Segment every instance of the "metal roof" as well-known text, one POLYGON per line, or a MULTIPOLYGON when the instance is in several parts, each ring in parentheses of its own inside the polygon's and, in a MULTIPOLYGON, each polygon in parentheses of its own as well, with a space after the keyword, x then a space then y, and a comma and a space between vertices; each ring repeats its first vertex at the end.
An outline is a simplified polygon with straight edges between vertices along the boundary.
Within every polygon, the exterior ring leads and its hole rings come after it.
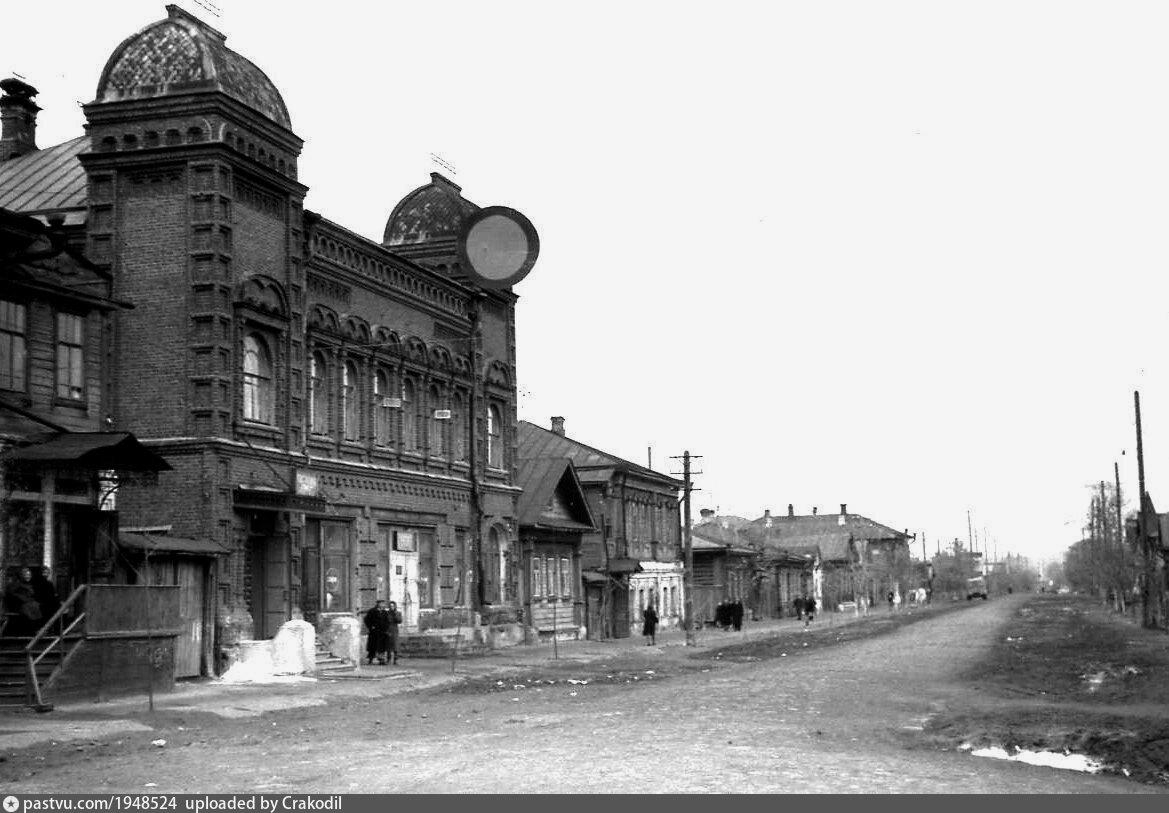
POLYGON ((50 439, 14 450, 4 456, 6 460, 20 461, 43 464, 65 464, 98 470, 144 471, 167 471, 172 467, 162 458, 144 446, 130 432, 65 432, 50 439))
POLYGON ((604 469, 610 474, 617 469, 654 480, 675 490, 683 488, 683 482, 669 476, 602 451, 527 421, 520 420, 518 435, 519 457, 524 458, 553 457, 569 457, 583 480, 594 482, 600 479, 590 474, 589 470, 604 469))
POLYGON ((165 553, 201 556, 214 556, 227 555, 230 551, 210 538, 192 538, 172 536, 168 534, 157 534, 130 532, 120 532, 118 536, 118 544, 125 548, 142 551, 152 555, 165 553))
POLYGON ((523 490, 517 501, 517 518, 521 525, 549 527, 590 531, 595 530, 595 524, 570 460, 566 458, 542 458, 518 461, 516 483, 523 490), (575 519, 555 518, 546 515, 546 511, 556 490, 567 481, 572 492, 564 495, 566 501, 576 515, 575 519))
POLYGON ((77 156, 89 150, 89 136, 81 136, 67 142, 26 154, 0 164, 0 207, 28 215, 65 211, 73 211, 75 216, 66 218, 66 224, 83 222, 87 200, 86 174, 77 156))

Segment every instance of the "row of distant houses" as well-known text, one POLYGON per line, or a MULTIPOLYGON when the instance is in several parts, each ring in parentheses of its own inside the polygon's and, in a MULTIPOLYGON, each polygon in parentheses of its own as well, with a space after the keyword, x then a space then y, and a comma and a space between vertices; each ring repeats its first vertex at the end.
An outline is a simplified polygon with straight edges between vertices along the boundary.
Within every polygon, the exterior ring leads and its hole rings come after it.
MULTIPOLYGON (((22 78, 0 80, 0 557, 7 614, 22 570, 47 568, 63 607, 43 628, 68 631, 0 648, 0 703, 11 666, 22 694, 30 648, 46 647, 34 693, 112 691, 164 673, 171 679, 219 674, 252 643, 270 640, 290 621, 310 622, 328 652, 379 598, 396 601, 404 616, 404 649, 419 652, 502 646, 542 639, 630 635, 652 602, 667 627, 681 624, 685 595, 679 480, 568 437, 561 417, 546 428, 518 419, 515 291, 480 287, 463 267, 462 235, 483 209, 438 172, 392 206, 381 240, 364 237, 308 208, 296 165, 303 146, 279 91, 255 64, 227 47, 225 35, 173 4, 165 16, 114 45, 85 111, 85 133, 46 148, 36 141, 37 90, 22 78)), ((789 612, 790 598, 807 591, 826 601, 895 584, 907 536, 843 510, 839 517, 710 518, 693 529, 695 619, 707 622, 720 600, 739 599, 760 617, 789 612)))

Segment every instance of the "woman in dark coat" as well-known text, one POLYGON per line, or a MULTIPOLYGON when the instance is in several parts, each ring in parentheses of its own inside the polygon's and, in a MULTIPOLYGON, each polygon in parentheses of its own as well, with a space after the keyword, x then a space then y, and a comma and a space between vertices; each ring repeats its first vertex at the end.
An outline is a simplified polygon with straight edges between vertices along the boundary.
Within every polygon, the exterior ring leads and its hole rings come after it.
POLYGON ((398 664, 398 648, 399 626, 402 622, 402 617, 395 602, 391 601, 388 608, 387 649, 391 664, 398 664))
POLYGON ((26 637, 33 636, 43 623, 43 615, 35 593, 31 568, 21 567, 18 578, 10 582, 6 589, 5 600, 5 611, 8 616, 8 623, 5 629, 7 635, 17 637, 26 637))
POLYGON ((367 642, 367 663, 372 664, 376 656, 379 664, 386 665, 387 653, 390 649, 390 611, 385 605, 385 600, 378 599, 374 607, 365 614, 364 622, 368 631, 367 642))
POLYGON ((656 645, 656 629, 659 620, 656 612, 652 604, 646 607, 643 612, 643 636, 648 637, 647 645, 656 645))
POLYGON ((31 582, 35 598, 40 607, 42 622, 46 621, 52 617, 62 605, 50 577, 52 571, 47 567, 43 567, 33 572, 31 582))

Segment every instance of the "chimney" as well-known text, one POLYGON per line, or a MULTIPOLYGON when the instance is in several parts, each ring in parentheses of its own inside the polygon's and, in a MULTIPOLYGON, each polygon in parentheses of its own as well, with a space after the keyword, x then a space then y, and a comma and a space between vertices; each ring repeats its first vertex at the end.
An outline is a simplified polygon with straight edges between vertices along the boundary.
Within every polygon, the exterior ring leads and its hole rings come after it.
POLYGON ((0 98, 0 163, 37 150, 35 139, 36 115, 41 108, 32 100, 38 91, 30 85, 14 77, 0 80, 0 90, 4 91, 0 98))
POLYGON ((843 503, 841 504, 840 505, 840 513, 842 516, 847 515, 847 505, 843 503))
POLYGON ((818 507, 814 506, 812 510, 812 515, 815 516, 818 514, 818 507))
POLYGON ((556 434, 561 436, 565 436, 565 429, 564 424, 565 418, 561 416, 553 416, 551 419, 551 431, 556 434))
POLYGON ((765 509, 764 518, 764 524, 765 528, 772 528, 772 521, 770 509, 765 509))
POLYGON ((701 523, 705 523, 709 522, 713 520, 716 512, 712 509, 704 508, 700 510, 701 523))
POLYGON ((838 517, 838 525, 843 526, 847 523, 847 505, 842 503, 840 506, 840 513, 838 517))
POLYGON ((794 512, 794 508, 793 504, 788 503, 788 517, 793 519, 795 515, 794 512))

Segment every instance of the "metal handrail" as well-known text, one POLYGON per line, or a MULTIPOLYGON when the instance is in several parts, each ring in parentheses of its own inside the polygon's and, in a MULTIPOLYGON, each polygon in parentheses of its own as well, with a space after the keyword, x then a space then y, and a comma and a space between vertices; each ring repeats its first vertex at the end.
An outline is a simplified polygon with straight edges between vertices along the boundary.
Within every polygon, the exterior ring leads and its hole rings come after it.
POLYGON ((67 614, 87 588, 88 584, 82 584, 76 588, 51 617, 37 632, 25 647, 29 684, 38 707, 44 705, 36 672, 36 666, 44 657, 61 643, 64 638, 85 619, 85 612, 79 613, 68 626, 64 629, 37 655, 33 654, 36 646, 56 622, 67 614))

